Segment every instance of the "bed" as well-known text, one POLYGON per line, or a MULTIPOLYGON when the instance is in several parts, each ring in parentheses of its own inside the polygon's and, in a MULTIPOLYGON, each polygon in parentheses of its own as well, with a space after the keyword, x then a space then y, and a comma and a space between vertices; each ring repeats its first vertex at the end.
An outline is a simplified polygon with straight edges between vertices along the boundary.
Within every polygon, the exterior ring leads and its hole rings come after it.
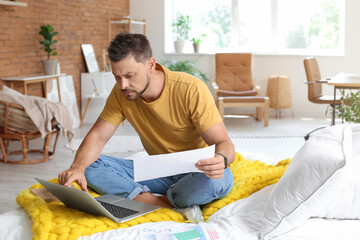
MULTIPOLYGON (((210 216, 207 222, 201 224, 207 226, 215 226, 219 229, 219 237, 214 239, 271 239, 275 240, 296 239, 360 239, 360 198, 360 177, 358 173, 360 169, 360 131, 360 125, 339 125, 320 131, 312 136, 297 153, 279 182, 265 187, 245 198, 231 203, 223 207, 210 216)), ((7 239, 11 240, 20 239, 24 240, 33 238, 31 229, 32 223, 28 215, 21 207, 0 215, 0 239, 7 239)), ((174 229, 179 227, 197 225, 193 223, 178 223, 170 221, 161 221, 141 224, 129 227, 100 232, 87 236, 82 236, 78 239, 87 240, 103 239, 120 240, 138 239, 142 228, 161 228, 174 229)), ((280 160, 260 153, 250 153, 243 150, 237 150, 245 159, 256 160, 269 164, 275 164, 280 160)))

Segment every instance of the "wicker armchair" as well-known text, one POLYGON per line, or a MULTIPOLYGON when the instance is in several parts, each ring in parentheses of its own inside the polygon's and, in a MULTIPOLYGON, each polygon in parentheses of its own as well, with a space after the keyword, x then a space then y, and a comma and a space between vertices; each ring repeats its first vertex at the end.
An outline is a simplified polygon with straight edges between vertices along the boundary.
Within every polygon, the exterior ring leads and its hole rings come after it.
POLYGON ((19 105, 3 101, 0 100, 0 148, 2 155, 0 155, 0 161, 6 163, 13 163, 17 164, 21 163, 25 164, 32 163, 45 162, 52 158, 55 153, 56 146, 60 131, 58 124, 54 119, 52 122, 52 131, 45 136, 43 148, 41 149, 29 149, 29 141, 41 137, 41 134, 33 122, 26 113, 23 107, 19 105), (10 145, 12 141, 21 141, 21 150, 10 150, 10 145), (52 135, 56 135, 53 150, 49 151, 50 140, 52 135), (29 153, 41 153, 42 157, 33 159, 29 159, 29 153), (9 159, 9 155, 22 155, 21 159, 9 159))

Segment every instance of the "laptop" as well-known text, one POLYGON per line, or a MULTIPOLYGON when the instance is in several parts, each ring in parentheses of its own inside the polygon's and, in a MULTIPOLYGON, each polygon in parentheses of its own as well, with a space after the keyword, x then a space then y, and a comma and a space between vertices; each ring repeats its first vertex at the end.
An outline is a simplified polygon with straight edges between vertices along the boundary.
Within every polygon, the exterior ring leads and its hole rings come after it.
POLYGON ((160 207, 133 200, 132 200, 115 195, 111 194, 106 194, 96 198, 92 197, 88 192, 82 191, 78 189, 65 186, 37 178, 34 178, 63 203, 68 207, 72 208, 88 213, 98 216, 104 216, 118 223, 122 223, 130 220, 137 217, 159 209, 160 207))

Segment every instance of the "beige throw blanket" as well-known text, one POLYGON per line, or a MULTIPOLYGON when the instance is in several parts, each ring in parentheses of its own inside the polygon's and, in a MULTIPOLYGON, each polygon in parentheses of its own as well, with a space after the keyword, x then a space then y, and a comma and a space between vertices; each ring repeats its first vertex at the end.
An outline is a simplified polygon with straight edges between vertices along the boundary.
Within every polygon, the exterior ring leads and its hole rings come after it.
POLYGON ((24 95, 10 88, 3 86, 3 88, 0 92, 0 100, 1 100, 20 105, 25 109, 25 111, 32 120, 40 132, 43 138, 52 130, 51 122, 53 118, 65 129, 67 130, 67 135, 69 142, 70 146, 72 146, 72 140, 74 135, 74 131, 72 125, 72 118, 70 114, 69 110, 64 104, 56 102, 51 102, 46 99, 34 96, 24 95))

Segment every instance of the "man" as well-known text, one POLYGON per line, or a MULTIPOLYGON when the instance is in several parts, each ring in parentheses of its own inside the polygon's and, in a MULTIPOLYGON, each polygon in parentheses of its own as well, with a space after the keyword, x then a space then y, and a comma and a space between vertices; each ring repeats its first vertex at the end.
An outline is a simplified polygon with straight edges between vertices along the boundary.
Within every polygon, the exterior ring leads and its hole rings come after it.
MULTIPOLYGON (((156 63, 149 43, 144 35, 127 33, 120 33, 111 43, 108 50, 112 68, 117 84, 113 89, 100 116, 83 141, 77 152, 73 163, 69 169, 59 174, 59 183, 68 186, 75 180, 85 192, 88 185, 101 194, 109 193, 167 208, 185 208, 205 204, 215 199, 225 197, 231 190, 233 183, 233 176, 227 165, 234 161, 234 147, 226 131, 207 86, 200 80, 186 73, 172 72, 156 63), (120 123, 126 119, 129 121, 140 136, 143 145, 148 154, 160 154, 183 151, 201 148, 215 144, 216 154, 211 158, 198 161, 195 166, 204 173, 190 173, 139 182, 133 182, 133 164, 131 160, 121 159, 100 155, 103 148, 106 143, 114 133, 120 123), (156 196, 152 193, 162 194, 156 196)), ((149 171, 151 171, 151 162, 149 162, 149 171)))

